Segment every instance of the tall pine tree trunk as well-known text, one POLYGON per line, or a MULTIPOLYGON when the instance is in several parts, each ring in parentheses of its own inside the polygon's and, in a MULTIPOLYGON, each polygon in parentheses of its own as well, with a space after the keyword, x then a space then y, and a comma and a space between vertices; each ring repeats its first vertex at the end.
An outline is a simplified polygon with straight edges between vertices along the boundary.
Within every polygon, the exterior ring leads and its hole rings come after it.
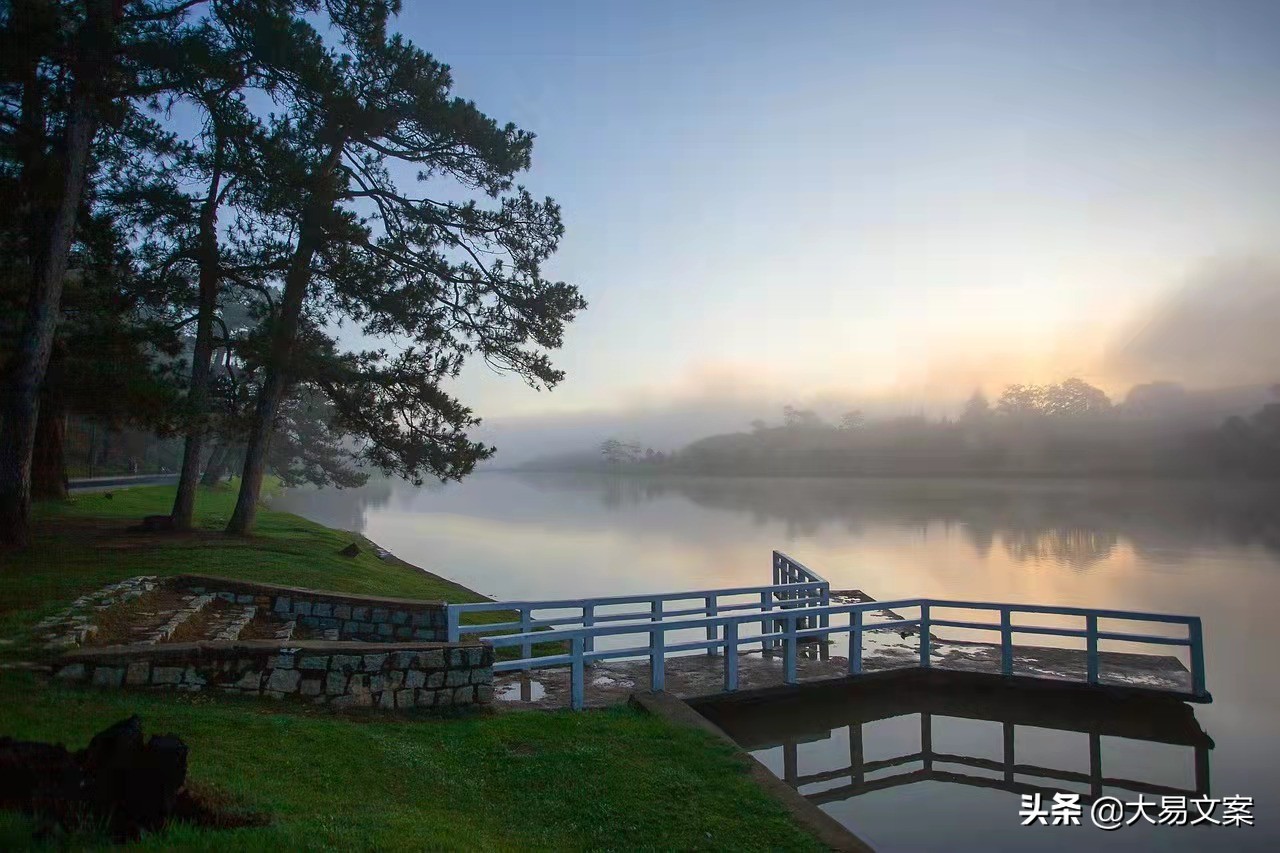
POLYGON ((79 54, 63 142, 63 179, 43 247, 36 259, 23 323, 10 365, 3 396, 0 423, 0 543, 21 547, 30 544, 31 467, 40 407, 40 393, 52 349, 59 315, 62 290, 87 173, 89 151, 98 125, 98 88, 106 77, 111 57, 115 23, 112 0, 87 0, 87 16, 79 37, 79 54))
POLYGON ((225 442, 219 442, 213 449, 206 464, 200 484, 206 487, 216 486, 221 482, 227 471, 227 461, 229 454, 229 450, 225 442))
POLYGON ((311 263, 323 240, 324 232, 322 223, 334 201, 334 174, 345 145, 345 139, 334 143, 324 162, 314 174, 312 192, 300 224, 298 241, 286 277, 279 315, 276 319, 272 337, 271 356, 259 394, 253 423, 246 448, 240 487, 235 508, 226 529, 228 533, 246 535, 252 529, 267 462, 267 454, 278 411, 290 381, 290 373, 306 291, 312 276, 311 263))
POLYGON ((67 419, 67 412, 60 395, 46 391, 41 399, 33 450, 31 480, 32 500, 62 500, 68 496, 64 448, 67 419))
POLYGON ((213 346, 213 321, 217 306, 219 279, 219 254, 216 229, 221 173, 222 139, 219 134, 215 143, 213 170, 207 195, 202 205, 199 223, 199 300, 196 330, 187 403, 191 419, 186 432, 180 477, 171 514, 175 530, 188 530, 192 528, 196 487, 201 473, 202 450, 207 429, 208 392, 213 346))

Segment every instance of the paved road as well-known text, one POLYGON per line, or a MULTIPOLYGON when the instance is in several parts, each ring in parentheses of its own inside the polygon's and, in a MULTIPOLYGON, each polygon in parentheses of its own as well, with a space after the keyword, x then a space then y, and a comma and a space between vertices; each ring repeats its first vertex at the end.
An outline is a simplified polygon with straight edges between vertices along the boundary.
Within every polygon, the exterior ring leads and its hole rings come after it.
POLYGON ((68 484, 69 492, 89 492, 138 486, 169 484, 176 483, 180 475, 174 474, 127 475, 87 478, 70 479, 68 484))

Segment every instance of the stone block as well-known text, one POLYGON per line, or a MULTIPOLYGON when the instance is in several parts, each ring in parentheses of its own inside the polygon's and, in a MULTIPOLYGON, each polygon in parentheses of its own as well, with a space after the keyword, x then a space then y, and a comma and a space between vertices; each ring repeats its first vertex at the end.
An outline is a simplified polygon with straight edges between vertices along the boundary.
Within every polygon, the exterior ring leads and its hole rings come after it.
POLYGON ((234 603, 236 596, 233 592, 221 592, 216 595, 220 599, 230 603, 234 603))
POLYGON ((415 669, 409 669, 405 675, 404 686, 407 688, 422 688, 425 684, 426 676, 423 671, 415 669))
POLYGON ((298 662, 298 668, 305 670, 324 670, 328 668, 330 659, 326 656, 302 656, 298 662))
POLYGON ((74 663, 63 667, 58 671, 55 677, 59 679, 70 681, 77 681, 82 680, 85 676, 85 666, 80 663, 74 663))
POLYGON ((479 666, 481 662, 482 649, 478 648, 466 649, 466 665, 473 667, 479 666))
POLYGON ((96 666, 93 672, 91 682, 94 686, 105 687, 119 687, 123 681, 124 675, 124 669, 119 667, 96 666))
POLYGON ((379 708, 388 709, 392 709, 395 707, 394 698, 394 692, 390 690, 386 690, 379 694, 377 703, 379 708))
POLYGON ((437 707, 453 705, 453 691, 447 689, 435 691, 435 698, 434 705, 437 707))
POLYGON ((491 669, 483 668, 476 668, 470 671, 470 683, 474 685, 487 684, 491 684, 493 680, 493 674, 491 669))
POLYGON ((267 666, 271 669, 290 669, 294 668, 295 662, 295 656, 291 654, 283 654, 279 655, 273 655, 269 658, 267 666))
POLYGON ((272 671, 267 684, 267 690, 272 691, 277 691, 285 693, 291 693, 296 691, 301 679, 301 673, 292 669, 278 669, 272 671))
POLYGON ((415 693, 413 689, 403 689, 395 692, 395 706, 400 709, 414 707, 415 703, 415 693))
POLYGON ((494 696, 494 691, 491 684, 483 684, 475 686, 475 701, 480 704, 488 704, 492 703, 494 696))
POLYGON ((369 676, 365 675, 356 675, 351 677, 347 690, 348 694, 365 694, 370 693, 369 676))
POLYGON ((445 650, 441 649, 432 649, 420 653, 420 659, 422 667, 426 669, 443 669, 445 666, 445 650))
POLYGON ((312 611, 313 615, 319 617, 332 617, 333 605, 330 603, 318 602, 314 604, 312 611))
POLYGON ((474 688, 469 686, 456 688, 453 693, 453 702, 455 705, 460 704, 471 704, 474 698, 474 688))
POLYGON ((351 618, 357 622, 366 622, 369 618, 369 608, 358 606, 353 608, 351 618))
POLYGON ((345 694, 347 687, 347 676, 341 672, 335 671, 330 671, 326 679, 325 692, 331 696, 345 694))
POLYGON ((426 627, 430 624, 429 617, 424 611, 418 611, 412 615, 410 624, 416 628, 426 627))
POLYGON ((256 603, 253 594, 240 594, 236 596, 236 603, 241 604, 251 604, 256 603))
POLYGON ((433 689, 442 687, 444 685, 445 673, 441 671, 429 673, 426 680, 426 687, 433 689))
POLYGON ((369 654, 363 656, 363 668, 365 672, 373 672, 380 671, 384 666, 388 658, 388 654, 369 654))
POLYGON ((418 628, 413 631, 413 638, 421 640, 433 640, 435 637, 435 633, 433 630, 426 628, 418 628))
POLYGON ((188 666, 184 672, 183 683, 189 686, 198 687, 203 687, 206 683, 206 679, 198 672, 194 666, 188 666))
POLYGON ((408 611, 398 610, 392 613, 391 618, 392 623, 398 626, 407 624, 409 617, 408 611))
POLYGON ((257 692, 261 689, 262 673, 258 671, 252 671, 244 674, 234 685, 237 688, 249 691, 257 692))
POLYGON ((444 685, 450 687, 457 687, 469 684, 469 673, 464 670, 450 670, 446 675, 444 685))
POLYGON ((372 696, 366 692, 359 694, 349 694, 335 697, 330 704, 336 708, 369 707, 372 705, 372 696))
POLYGON ((294 603, 293 608, 294 615, 305 616, 312 616, 312 603, 308 601, 299 601, 294 603))
POLYGON ((466 665, 466 649, 454 649, 450 650, 449 661, 449 665, 452 667, 460 667, 466 665))
POLYGON ((291 611, 291 601, 289 597, 283 596, 275 598, 274 611, 278 613, 288 615, 291 611))
POLYGON ((178 667, 165 667, 157 666, 153 668, 152 679, 152 683, 157 685, 166 684, 177 684, 182 680, 183 672, 182 668, 178 667))
POLYGON ((413 630, 410 626, 400 626, 395 629, 395 637, 402 639, 411 639, 413 630))
POLYGON ((339 604, 334 606, 332 615, 341 620, 349 620, 352 616, 352 609, 350 605, 339 604))
POLYGON ((395 661, 394 666, 398 669, 406 669, 416 666, 418 661, 418 652, 400 652, 395 655, 395 661))
POLYGON ((393 635, 394 630, 394 626, 387 622, 382 622, 377 624, 377 634, 381 637, 389 637, 393 635))
POLYGON ((385 608, 374 608, 370 616, 368 617, 370 621, 377 623, 388 622, 390 618, 389 611, 385 608))
POLYGON ((357 655, 334 655, 331 659, 330 667, 332 670, 346 672, 348 673, 358 671, 361 667, 363 662, 361 657, 357 655))
POLYGON ((313 696, 321 695, 322 689, 322 683, 320 679, 315 678, 304 679, 300 682, 299 691, 302 695, 313 696))

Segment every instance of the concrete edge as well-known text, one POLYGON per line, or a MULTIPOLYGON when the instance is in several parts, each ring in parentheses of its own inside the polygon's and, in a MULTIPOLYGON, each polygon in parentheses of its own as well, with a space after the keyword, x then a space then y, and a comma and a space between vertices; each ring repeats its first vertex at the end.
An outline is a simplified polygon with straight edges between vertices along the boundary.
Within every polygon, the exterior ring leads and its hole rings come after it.
POLYGON ((135 657, 183 657, 201 653, 217 654, 225 652, 339 654, 385 654, 429 650, 486 648, 485 644, 477 640, 465 640, 455 643, 436 641, 411 641, 392 643, 375 643, 358 641, 298 640, 236 640, 232 641, 203 641, 184 643, 131 644, 107 646, 90 646, 68 651, 59 656, 65 662, 94 661, 124 656, 135 657))
POLYGON ((184 573, 158 579, 162 582, 181 587, 200 586, 217 587, 225 591, 236 590, 246 592, 258 591, 266 594, 296 596, 306 598, 319 598, 347 603, 358 602, 362 605, 377 605, 435 607, 442 608, 448 605, 446 601, 438 600, 399 598, 298 587, 223 577, 184 573))
POLYGON ((1021 675, 1006 676, 1001 674, 939 667, 922 668, 915 665, 897 668, 808 680, 793 684, 784 684, 739 690, 732 693, 713 693, 690 697, 691 706, 714 702, 752 702, 792 695, 816 686, 837 687, 851 682, 866 684, 889 683, 897 681, 921 683, 942 689, 953 683, 1015 688, 1021 691, 1053 695, 1096 695, 1119 699, 1135 699, 1197 704, 1208 704, 1214 700, 1208 691, 1203 696, 1160 689, 1110 683, 1090 684, 1080 681, 1021 675))
POLYGON ((632 705, 676 724, 700 729, 729 745, 744 762, 750 776, 765 793, 780 804, 792 819, 816 837, 820 843, 832 850, 856 853, 873 853, 873 848, 777 777, 766 766, 736 743, 719 727, 699 714, 678 697, 664 692, 632 694, 630 701, 632 705))

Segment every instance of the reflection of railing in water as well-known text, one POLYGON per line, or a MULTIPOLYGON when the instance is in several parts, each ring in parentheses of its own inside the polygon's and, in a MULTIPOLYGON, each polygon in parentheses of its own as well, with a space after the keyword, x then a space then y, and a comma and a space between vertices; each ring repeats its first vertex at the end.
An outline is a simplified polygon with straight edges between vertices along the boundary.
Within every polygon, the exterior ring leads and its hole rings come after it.
POLYGON ((1088 794, 1080 791, 1082 803, 1090 803, 1108 789, 1152 796, 1208 796, 1210 791, 1209 752, 1214 742, 1199 726, 1189 706, 1166 701, 1122 702, 1106 697, 1086 698, 1079 695, 1064 703, 1058 695, 1029 696, 1005 690, 984 692, 951 685, 928 685, 929 675, 920 684, 842 691, 834 689, 822 695, 780 703, 760 703, 743 708, 710 700, 698 709, 722 727, 743 747, 751 750, 782 746, 784 781, 804 794, 804 787, 848 778, 848 784, 805 794, 815 804, 833 803, 872 792, 927 781, 940 781, 1025 794, 1056 792, 1053 782, 1088 786, 1088 794), (1102 736, 1192 748, 1194 755, 1194 779, 1191 787, 1181 788, 1104 773, 1102 736), (1017 763, 1015 745, 1018 726, 1088 734, 1090 771, 1084 772, 1017 763), (979 720, 1001 724, 1004 748, 1000 760, 938 751, 933 748, 935 720, 939 718, 979 720), (920 749, 914 752, 877 760, 864 758, 865 724, 914 714, 920 715, 920 749), (849 732, 849 765, 837 769, 802 775, 799 771, 799 743, 818 740, 841 727, 849 732), (874 777, 877 772, 917 764, 917 769, 874 777), (970 768, 1000 775, 981 775, 962 771, 970 768))
POLYGON ((796 788, 849 776, 852 784, 805 796, 819 804, 839 801, 870 792, 926 781, 940 781, 1009 791, 1015 793, 1051 793, 1059 789, 1017 780, 1015 776, 1033 776, 1052 781, 1088 784, 1091 790, 1080 797, 1087 804, 1102 795, 1104 787, 1155 796, 1208 796, 1209 790, 1208 745, 1195 746, 1195 787, 1186 789, 1103 775, 1100 734, 1089 734, 1090 771, 1086 773, 1015 763, 1015 724, 1003 723, 1004 753, 1001 761, 970 756, 939 752, 932 749, 932 714, 921 713, 921 750, 915 753, 874 761, 863 760, 863 724, 850 725, 850 766, 844 769, 800 776, 797 772, 797 744, 793 739, 784 744, 784 781, 796 788), (935 768, 937 763, 957 765, 1003 773, 1003 779, 935 768), (868 780, 866 774, 916 762, 921 763, 921 768, 904 773, 868 780))

